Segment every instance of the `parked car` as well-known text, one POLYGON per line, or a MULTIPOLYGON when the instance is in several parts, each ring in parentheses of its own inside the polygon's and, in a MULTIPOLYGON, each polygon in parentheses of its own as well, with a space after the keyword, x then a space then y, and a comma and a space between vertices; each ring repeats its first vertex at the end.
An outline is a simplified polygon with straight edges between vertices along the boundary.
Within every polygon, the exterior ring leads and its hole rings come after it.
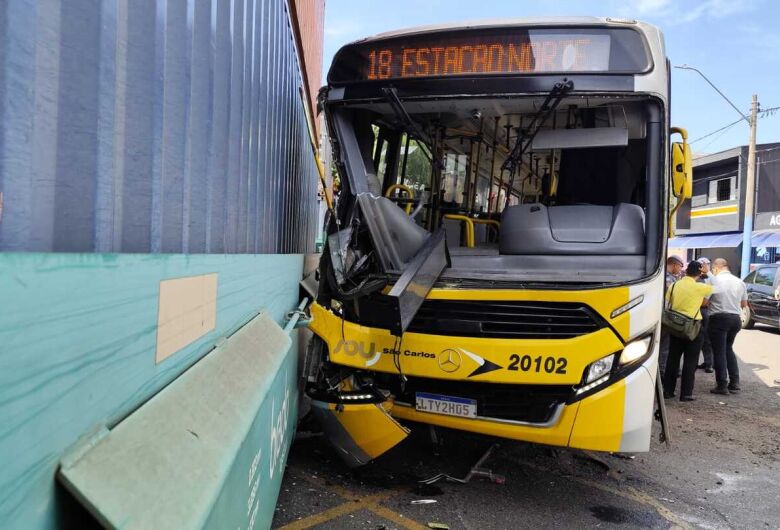
POLYGON ((780 328, 780 271, 780 263, 771 265, 760 265, 744 278, 748 295, 748 307, 743 310, 742 323, 744 328, 750 328, 756 323, 767 324, 774 327, 780 328))

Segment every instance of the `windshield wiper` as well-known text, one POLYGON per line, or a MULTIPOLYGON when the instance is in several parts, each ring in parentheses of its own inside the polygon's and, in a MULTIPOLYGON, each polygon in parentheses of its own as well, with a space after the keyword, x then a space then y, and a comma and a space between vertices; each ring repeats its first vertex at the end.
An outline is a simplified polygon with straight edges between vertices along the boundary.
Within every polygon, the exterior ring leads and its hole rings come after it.
POLYGON ((418 141, 418 145, 420 146, 422 151, 429 161, 433 162, 433 157, 428 151, 428 146, 431 142, 430 139, 417 122, 413 120, 406 110, 397 94, 397 90, 393 87, 387 87, 382 89, 388 102, 397 118, 401 121, 407 130, 407 134, 411 133, 410 136, 418 141))
POLYGON ((563 99, 574 87, 573 81, 564 79, 563 81, 556 83, 546 97, 542 105, 537 112, 528 128, 525 131, 519 130, 517 140, 511 151, 502 164, 501 168, 502 172, 507 169, 510 173, 509 191, 506 195, 504 208, 508 207, 514 182, 516 171, 523 155, 531 144, 534 138, 542 126, 555 111, 563 99))

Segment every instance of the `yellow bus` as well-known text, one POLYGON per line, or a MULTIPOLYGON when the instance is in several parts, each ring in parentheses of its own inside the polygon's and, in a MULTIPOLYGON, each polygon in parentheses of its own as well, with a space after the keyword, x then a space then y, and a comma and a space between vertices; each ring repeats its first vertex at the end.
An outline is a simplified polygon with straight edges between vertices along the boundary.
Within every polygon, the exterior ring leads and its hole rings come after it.
POLYGON ((327 220, 327 242, 321 262, 311 327, 315 335, 303 367, 313 411, 330 440, 350 465, 361 465, 399 443, 418 423, 538 443, 600 451, 641 452, 649 449, 655 390, 664 280, 663 267, 672 207, 690 196, 690 154, 684 129, 669 128, 670 71, 659 29, 630 19, 586 18, 503 20, 419 28, 383 34, 348 44, 336 53, 321 97, 341 186, 327 220), (682 142, 671 143, 671 133, 680 133, 682 142))

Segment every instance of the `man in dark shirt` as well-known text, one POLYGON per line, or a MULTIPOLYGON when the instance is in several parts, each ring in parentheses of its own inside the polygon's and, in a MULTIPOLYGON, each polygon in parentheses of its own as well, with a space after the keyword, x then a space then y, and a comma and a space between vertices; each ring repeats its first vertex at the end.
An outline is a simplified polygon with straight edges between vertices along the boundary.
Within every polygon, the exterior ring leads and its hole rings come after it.
MULTIPOLYGON (((670 255, 666 261, 666 271, 664 297, 673 283, 679 278, 679 274, 683 269, 685 265, 681 259, 674 255, 670 255)), ((669 336, 662 326, 659 351, 659 366, 661 374, 663 375, 669 352, 669 336)))
MULTIPOLYGON (((701 354, 703 357, 703 363, 699 364, 697 368, 702 369, 707 373, 713 373, 713 353, 712 344, 707 330, 709 322, 709 310, 707 306, 701 307, 702 323, 702 329, 701 333, 703 338, 701 350, 701 354)), ((710 271, 711 262, 707 257, 702 257, 697 260, 702 266, 702 274, 696 282, 711 284, 710 271)))

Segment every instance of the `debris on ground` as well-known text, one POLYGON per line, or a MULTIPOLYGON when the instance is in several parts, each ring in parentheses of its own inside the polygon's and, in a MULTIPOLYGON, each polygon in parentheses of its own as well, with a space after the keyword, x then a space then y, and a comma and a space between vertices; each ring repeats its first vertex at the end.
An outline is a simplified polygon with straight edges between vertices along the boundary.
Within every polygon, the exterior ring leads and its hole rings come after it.
POLYGON ((445 473, 441 473, 420 481, 420 483, 430 485, 443 479, 447 481, 463 484, 467 483, 475 476, 485 477, 492 482, 498 484, 503 484, 507 481, 503 475, 495 474, 490 469, 482 468, 482 464, 489 458, 492 452, 499 444, 492 444, 485 452, 470 470, 468 474, 462 478, 454 477, 445 473))
POLYGON ((416 496, 427 497, 438 496, 443 494, 443 490, 439 487, 431 484, 422 483, 418 483, 416 487, 413 492, 416 496))
POLYGON ((429 522, 428 521, 427 526, 432 529, 443 530, 449 530, 449 526, 445 524, 436 522, 429 522))
POLYGON ((415 505, 420 505, 437 503, 439 501, 432 499, 417 499, 411 501, 410 504, 415 505))

